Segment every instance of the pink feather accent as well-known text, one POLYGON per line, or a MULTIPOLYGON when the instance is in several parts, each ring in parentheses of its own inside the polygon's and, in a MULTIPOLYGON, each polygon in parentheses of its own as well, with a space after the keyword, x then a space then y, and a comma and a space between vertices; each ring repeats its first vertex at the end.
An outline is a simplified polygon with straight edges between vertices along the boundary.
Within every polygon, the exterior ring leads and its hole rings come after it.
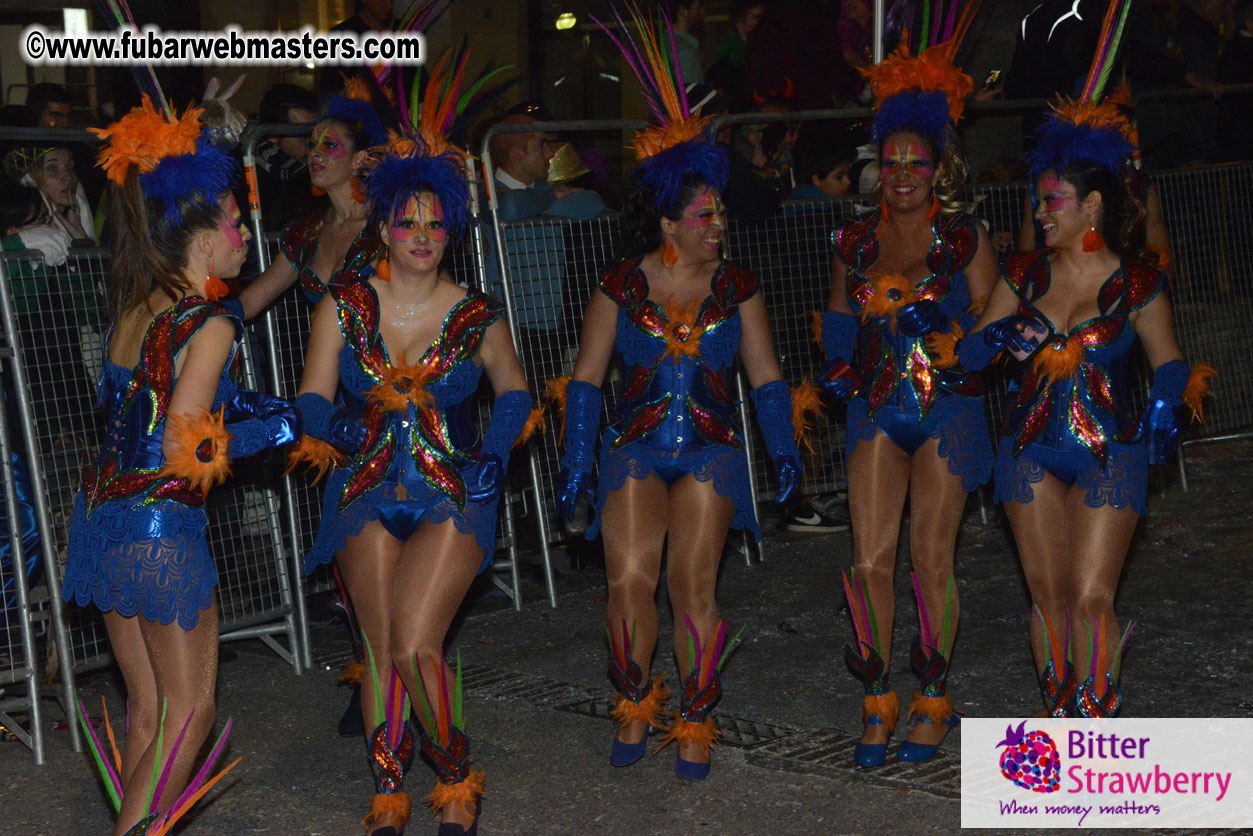
POLYGON ((193 708, 185 721, 173 746, 166 756, 166 761, 152 797, 151 808, 148 813, 155 812, 158 808, 159 802, 166 785, 176 756, 181 746, 191 720, 195 713, 193 708))
POLYGON ((918 578, 916 573, 911 572, 911 576, 916 598, 920 622, 924 648, 936 647, 933 641, 930 627, 929 618, 918 578))
POLYGON ((223 730, 210 753, 201 768, 187 786, 176 802, 172 805, 171 810, 176 810, 203 785, 217 760, 224 749, 226 741, 233 725, 233 718, 228 720, 223 730))

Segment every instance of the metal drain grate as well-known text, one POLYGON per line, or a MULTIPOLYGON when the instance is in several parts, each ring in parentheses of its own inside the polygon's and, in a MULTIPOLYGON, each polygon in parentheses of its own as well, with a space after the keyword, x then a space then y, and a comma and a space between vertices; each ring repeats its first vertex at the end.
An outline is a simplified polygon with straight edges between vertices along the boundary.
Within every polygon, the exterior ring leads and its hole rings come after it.
MULTIPOLYGON (((792 734, 797 730, 790 727, 757 721, 714 712, 713 716, 717 719, 721 733, 719 743, 745 749, 751 749, 792 734)), ((559 710, 611 721, 612 698, 595 697, 555 707, 559 710)))
POLYGON ((341 649, 335 649, 312 653, 312 668, 316 670, 340 672, 349 663, 356 661, 355 656, 351 650, 341 649))
POLYGON ((870 770, 862 770, 853 764, 853 751, 860 737, 843 731, 831 729, 790 735, 753 749, 746 758, 749 763, 761 767, 823 776, 839 780, 851 778, 890 788, 922 791, 939 797, 957 800, 960 796, 960 762, 956 753, 942 750, 930 760, 920 763, 900 762, 891 757, 883 766, 870 770))

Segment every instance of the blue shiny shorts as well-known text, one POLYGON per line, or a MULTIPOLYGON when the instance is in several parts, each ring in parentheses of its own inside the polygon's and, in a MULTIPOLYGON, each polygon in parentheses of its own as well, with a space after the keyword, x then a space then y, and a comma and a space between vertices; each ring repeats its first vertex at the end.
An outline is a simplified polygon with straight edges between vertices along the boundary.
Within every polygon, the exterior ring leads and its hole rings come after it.
POLYGON ((993 466, 993 449, 984 411, 982 399, 950 394, 942 396, 926 417, 920 419, 916 409, 906 409, 891 403, 883 405, 871 421, 867 402, 861 398, 850 399, 847 409, 847 441, 846 456, 851 458, 857 442, 871 440, 879 429, 907 455, 912 456, 932 438, 938 439, 937 455, 947 460, 949 472, 962 477, 963 490, 970 492, 991 478, 993 466))
POLYGON ((1085 504, 1090 507, 1130 508, 1140 515, 1145 515, 1148 480, 1148 452, 1144 442, 1129 445, 1110 442, 1104 467, 1085 446, 1072 438, 1054 446, 1037 443, 1028 446, 1015 458, 1013 454, 1013 438, 1003 436, 997 451, 995 466, 995 501, 1028 504, 1035 498, 1032 485, 1042 481, 1046 473, 1067 486, 1077 486, 1085 491, 1085 504))

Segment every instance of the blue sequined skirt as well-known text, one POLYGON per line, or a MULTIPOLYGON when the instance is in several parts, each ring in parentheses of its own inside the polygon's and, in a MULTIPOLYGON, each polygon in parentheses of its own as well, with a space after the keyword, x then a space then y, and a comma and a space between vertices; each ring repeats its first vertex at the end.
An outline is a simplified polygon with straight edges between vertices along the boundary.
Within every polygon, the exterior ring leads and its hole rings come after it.
POLYGON ((485 553, 479 569, 480 573, 491 565, 494 554, 499 500, 481 503, 467 501, 464 508, 459 510, 455 502, 444 494, 438 493, 422 482, 405 484, 406 497, 399 499, 396 484, 381 484, 361 495, 340 513, 339 499, 352 472, 349 468, 336 468, 328 481, 323 502, 322 515, 314 545, 302 562, 306 575, 331 560, 344 549, 349 539, 358 535, 369 522, 382 519, 393 535, 400 539, 398 530, 387 521, 407 517, 406 528, 416 529, 421 523, 438 524, 451 519, 459 532, 473 536, 485 553))
POLYGON ((963 489, 970 493, 993 477, 993 447, 985 416, 983 399, 951 394, 941 396, 925 418, 920 419, 917 408, 907 409, 893 403, 885 404, 876 414, 874 421, 870 421, 868 403, 864 398, 853 398, 848 402, 846 457, 851 457, 857 442, 873 439, 876 430, 881 430, 910 455, 928 439, 938 438, 938 456, 947 459, 949 472, 962 478, 963 489))
POLYGON ((195 629, 201 611, 211 606, 218 576, 205 539, 207 520, 204 508, 195 508, 169 500, 138 507, 130 499, 117 499, 100 504, 89 517, 85 508, 85 495, 80 491, 73 508, 62 596, 82 606, 92 604, 102 611, 114 611, 125 617, 138 615, 166 626, 176 621, 185 631, 195 629))
POLYGON ((1095 508, 1106 506, 1116 509, 1130 508, 1141 516, 1147 515, 1148 451, 1144 441, 1131 445, 1108 442, 1106 462, 1103 467, 1091 451, 1075 439, 1054 448, 1038 442, 1027 446, 1016 459, 1013 455, 1013 438, 1004 436, 997 449, 995 473, 995 501, 1027 504, 1034 500, 1033 484, 1041 482, 1046 472, 1068 485, 1075 485, 1085 491, 1085 505, 1095 508))
POLYGON ((731 498, 735 511, 730 528, 746 530, 759 542, 761 536, 749 476, 747 459, 744 451, 718 445, 703 449, 685 451, 677 455, 640 444, 629 444, 617 450, 610 449, 618 435, 612 429, 603 435, 599 466, 597 511, 586 532, 587 540, 599 535, 602 513, 609 494, 623 487, 629 478, 642 480, 655 473, 668 484, 673 484, 678 477, 690 473, 700 482, 712 482, 717 495, 731 498))

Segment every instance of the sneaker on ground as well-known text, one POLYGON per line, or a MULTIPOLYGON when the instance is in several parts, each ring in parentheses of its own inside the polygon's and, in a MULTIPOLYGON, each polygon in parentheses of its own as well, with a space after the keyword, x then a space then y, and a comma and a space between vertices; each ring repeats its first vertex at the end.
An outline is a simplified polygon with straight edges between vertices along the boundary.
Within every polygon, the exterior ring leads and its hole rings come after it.
POLYGON ((825 504, 817 498, 798 503, 785 517, 785 529, 789 531, 823 533, 834 533, 848 530, 850 525, 846 515, 842 513, 840 508, 825 504))

